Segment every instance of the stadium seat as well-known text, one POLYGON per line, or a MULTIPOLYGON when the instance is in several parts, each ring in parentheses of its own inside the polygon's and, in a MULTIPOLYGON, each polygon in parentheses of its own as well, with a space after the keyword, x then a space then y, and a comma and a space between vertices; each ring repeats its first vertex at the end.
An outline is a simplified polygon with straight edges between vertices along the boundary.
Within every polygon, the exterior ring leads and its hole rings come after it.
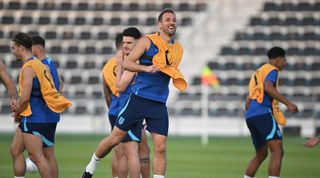
POLYGON ((7 45, 0 45, 0 53, 10 53, 10 47, 7 45))
POLYGON ((281 7, 280 11, 297 11, 297 7, 295 6, 296 5, 290 2, 283 2, 285 3, 281 3, 281 7))
POLYGON ((112 48, 108 46, 104 46, 106 47, 102 47, 101 55, 102 54, 111 54, 112 52, 112 48))
POLYGON ((57 35, 55 31, 49 31, 45 32, 45 37, 44 38, 48 40, 52 39, 56 39, 57 37, 57 35))
POLYGON ((104 19, 101 17, 94 17, 91 24, 94 25, 103 25, 104 23, 104 19))
POLYGON ((88 110, 86 106, 76 106, 76 107, 73 114, 78 115, 88 114, 88 110))
POLYGON ((87 31, 83 31, 85 32, 81 32, 80 35, 80 40, 87 40, 91 39, 91 33, 87 31))
POLYGON ((115 11, 121 11, 122 9, 122 3, 113 3, 112 5, 112 9, 110 10, 115 11))
POLYGON ((32 24, 33 22, 33 18, 29 16, 22 16, 20 19, 20 24, 25 25, 32 24))
POLYGON ((69 46, 67 49, 67 53, 70 54, 76 54, 80 52, 78 51, 80 51, 78 46, 69 46))
POLYGON ((39 35, 39 31, 35 31, 31 30, 32 31, 28 31, 28 34, 32 36, 38 36, 39 35))
POLYGON ((22 67, 22 62, 21 61, 13 60, 12 59, 10 66, 10 68, 14 69, 18 69, 22 67))
POLYGON ((69 22, 68 18, 63 16, 64 17, 58 17, 56 20, 56 24, 59 25, 67 25, 69 22))
POLYGON ((99 84, 100 82, 100 77, 96 76, 89 76, 87 82, 89 84, 99 84))
POLYGON ((200 92, 194 93, 182 92, 184 93, 179 93, 179 97, 178 95, 179 100, 200 100, 201 98, 201 94, 200 92))
POLYGON ((140 10, 139 7, 139 3, 134 2, 130 2, 128 6, 128 10, 131 11, 139 11, 140 10))
POLYGON ((60 46, 51 46, 50 53, 57 54, 63 53, 62 52, 62 47, 60 46))
POLYGON ((178 11, 190 11, 190 7, 189 3, 185 2, 183 2, 179 4, 178 7, 178 11))
POLYGON ((74 69, 78 68, 78 64, 77 61, 73 60, 70 60, 66 62, 65 67, 67 69, 74 69))
POLYGON ((86 46, 84 50, 84 53, 87 54, 95 54, 96 52, 96 50, 94 46, 86 46))
POLYGON ((311 70, 314 71, 319 71, 320 69, 320 61, 318 62, 314 62, 311 66, 311 70))
POLYGON ((257 32, 252 35, 252 40, 263 40, 263 41, 268 39, 268 36, 265 34, 261 32, 257 32))
POLYGON ((86 2, 81 2, 77 4, 77 10, 83 11, 88 10, 89 10, 89 4, 86 2))
POLYGON ((101 115, 105 113, 106 111, 105 107, 99 106, 98 106, 94 107, 94 109, 93 114, 96 115, 101 115))
POLYGON ((320 86, 320 78, 312 78, 310 81, 310 86, 320 86))
POLYGON ((72 24, 77 25, 85 25, 86 23, 86 19, 83 17, 77 17, 74 19, 74 23, 72 24))
POLYGON ((284 24, 280 18, 276 17, 272 17, 268 19, 267 24, 267 25, 274 26, 279 26, 284 25, 284 24))
POLYGON ((302 22, 298 19, 294 17, 288 17, 290 18, 286 18, 284 22, 285 23, 280 24, 282 25, 289 26, 298 26, 302 24, 302 22))
POLYGON ((272 2, 266 2, 264 5, 264 6, 263 10, 266 11, 279 11, 279 9, 280 9, 276 3, 272 2))
POLYGON ((162 5, 162 9, 171 8, 172 10, 173 6, 172 3, 166 2, 165 1, 162 5))
POLYGON ((200 12, 201 11, 205 11, 207 8, 207 4, 204 2, 198 2, 198 0, 195 6, 195 11, 200 12))
POLYGON ((92 69, 96 68, 96 63, 93 61, 85 61, 84 64, 84 69, 92 69))
POLYGON ((156 18, 150 17, 149 16, 146 20, 145 25, 150 26, 151 26, 155 25, 157 21, 156 18))
POLYGON ((199 77, 194 77, 192 83, 192 85, 200 85, 201 83, 201 78, 199 77))
POLYGON ((51 21, 50 17, 39 17, 38 22, 39 25, 47 25, 51 23, 51 21))
POLYGON ((82 77, 80 76, 72 76, 70 79, 70 84, 81 84, 82 80, 82 77))
POLYGON ((254 49, 253 54, 259 56, 257 55, 265 56, 267 53, 267 49, 263 47, 258 47, 254 49))
MULTIPOLYGON (((72 98, 77 99, 82 99, 86 98, 86 92, 83 90, 76 90, 74 94, 74 97, 72 98)), ((75 84, 77 83, 73 83, 71 84, 75 84)), ((79 83, 81 83, 80 81, 79 83)))
POLYGON ((72 9, 72 3, 70 2, 62 2, 59 7, 58 9, 61 10, 67 11, 72 9))
POLYGON ((128 20, 128 21, 127 25, 130 26, 137 26, 139 23, 139 19, 136 17, 130 17, 128 20))
POLYGON ((9 105, 2 105, 1 108, 1 112, 0 113, 7 114, 12 113, 11 108, 11 106, 9 105))
POLYGON ((181 20, 181 24, 179 25, 183 26, 187 26, 192 25, 192 18, 190 17, 183 17, 181 20))
POLYGON ((102 92, 100 91, 93 91, 92 94, 93 98, 99 99, 103 97, 104 97, 102 92))
POLYGON ((8 5, 8 9, 12 10, 16 10, 21 9, 21 3, 18 1, 11 1, 13 2, 9 2, 8 5))
POLYGON ((209 68, 213 70, 217 70, 221 69, 220 63, 212 61, 209 61, 208 66, 209 68))
POLYGON ((14 22, 14 17, 12 16, 3 16, 1 22, 3 24, 13 24, 14 22))
POLYGON ((47 11, 51 10, 54 10, 55 8, 55 3, 51 2, 45 2, 42 7, 42 10, 49 10, 47 11))
POLYGON ((70 31, 64 31, 62 34, 62 39, 66 40, 70 39, 73 39, 74 37, 74 32, 70 31))
POLYGON ((201 114, 201 109, 199 108, 187 107, 185 107, 180 110, 180 114, 178 115, 185 116, 200 116, 201 114))
POLYGON ((119 17, 112 17, 110 21, 110 25, 121 25, 122 21, 121 23, 121 18, 119 17))
POLYGON ((106 4, 105 3, 101 3, 97 2, 98 3, 95 3, 94 7, 94 11, 102 11, 106 10, 106 4))
POLYGON ((315 47, 308 47, 304 48, 303 54, 306 56, 310 56, 308 55, 315 56, 319 56, 320 54, 320 48, 319 50, 315 47))
POLYGON ((297 5, 297 9, 301 11, 312 11, 313 10, 313 6, 307 2, 299 2, 297 5))
POLYGON ((107 32, 99 32, 97 36, 97 39, 100 40, 105 40, 109 38, 109 33, 107 32))
POLYGON ((145 10, 148 11, 153 11, 157 10, 156 5, 154 2, 147 2, 145 6, 145 10))

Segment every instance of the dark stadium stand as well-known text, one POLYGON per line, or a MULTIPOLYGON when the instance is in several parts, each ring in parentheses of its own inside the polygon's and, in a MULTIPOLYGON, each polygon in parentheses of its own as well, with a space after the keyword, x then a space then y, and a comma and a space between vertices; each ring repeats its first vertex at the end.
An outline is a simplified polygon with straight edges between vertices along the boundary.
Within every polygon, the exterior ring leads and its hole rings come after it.
MULTIPOLYGON (((64 94, 74 102, 75 108, 68 111, 68 114, 95 114, 100 115, 107 111, 103 100, 101 70, 104 64, 111 56, 115 51, 113 42, 115 35, 128 26, 137 26, 144 34, 153 32, 157 29, 156 24, 157 20, 155 14, 159 13, 164 7, 171 7, 176 10, 180 18, 179 22, 182 28, 188 28, 194 21, 193 15, 198 12, 206 10, 206 1, 202 1, 182 0, 178 2, 162 1, 145 1, 139 2, 134 0, 122 1, 111 0, 107 1, 100 0, 94 1, 71 1, 65 0, 59 1, 43 0, 45 1, 29 0, 14 0, 10 1, 0 1, 1 14, 0 19, 0 36, 2 40, 0 43, 0 56, 3 57, 10 53, 10 41, 15 34, 19 31, 27 32, 33 36, 40 35, 46 39, 46 46, 48 54, 51 56, 58 67, 64 82, 64 94), (96 103, 94 107, 83 104, 83 97, 96 103), (96 102, 97 97, 101 100, 96 102)), ((16 83, 21 64, 10 57, 7 63, 8 68, 16 83)), ((1 95, 0 98, 1 113, 9 113, 10 107, 3 104, 2 98, 6 98, 6 95, 1 95)))
MULTIPOLYGON (((209 106, 209 115, 213 118, 226 117, 243 117, 244 110, 243 106, 251 73, 266 61, 266 53, 269 48, 276 45, 284 47, 287 51, 288 58, 286 71, 281 74, 280 83, 280 90, 284 90, 285 95, 295 101, 300 106, 301 112, 294 117, 303 118, 320 117, 319 108, 309 103, 318 102, 320 93, 318 89, 320 85, 320 64, 319 60, 320 54, 320 30, 319 32, 320 18, 319 14, 320 6, 319 2, 303 0, 301 1, 268 1, 264 4, 263 9, 260 13, 252 17, 248 22, 248 26, 242 31, 236 32, 233 40, 230 44, 222 47, 218 56, 210 60, 207 64, 215 73, 218 77, 220 81, 220 89, 216 90, 212 90, 209 96, 209 101, 214 104, 209 106), (235 109, 230 109, 230 105, 218 105, 224 102, 233 103, 237 103, 235 109)), ((201 93, 191 90, 184 93, 180 93, 177 100, 187 102, 201 102, 201 93)), ((200 76, 195 76, 193 79, 189 88, 200 90, 201 82, 200 76)), ((190 113, 191 109, 180 107, 171 108, 171 113, 175 115, 179 114, 181 110, 190 113)), ((287 111, 286 116, 292 116, 287 111)))

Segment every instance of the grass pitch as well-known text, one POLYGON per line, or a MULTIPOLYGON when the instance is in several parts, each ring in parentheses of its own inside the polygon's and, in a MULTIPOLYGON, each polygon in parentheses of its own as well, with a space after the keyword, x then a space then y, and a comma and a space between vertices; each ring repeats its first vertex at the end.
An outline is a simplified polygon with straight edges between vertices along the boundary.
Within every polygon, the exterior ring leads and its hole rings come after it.
MULTIPOLYGON (((247 164, 254 154, 254 150, 251 144, 251 139, 248 137, 214 137, 210 138, 209 146, 201 146, 200 142, 200 138, 192 137, 169 137, 167 149, 168 163, 166 177, 177 178, 231 178, 242 177, 247 164)), ((90 159, 98 143, 104 136, 102 135, 56 135, 56 156, 58 161, 60 178, 80 178, 84 168, 90 159)), ((306 139, 293 137, 285 137, 284 142, 285 156, 283 162, 281 178, 320 178, 320 146, 312 149, 303 148, 303 143, 306 139)), ((0 178, 8 178, 13 177, 12 163, 9 151, 12 135, 0 133, 0 178)), ((111 172, 110 156, 109 155, 101 161, 94 176, 96 178, 103 178, 112 177, 111 172)), ((255 178, 263 178, 267 177, 267 164, 268 158, 261 166, 255 178)), ((31 178, 40 178, 39 173, 27 173, 26 177, 31 178)), ((149 145, 152 150, 152 145, 149 139, 149 145)))

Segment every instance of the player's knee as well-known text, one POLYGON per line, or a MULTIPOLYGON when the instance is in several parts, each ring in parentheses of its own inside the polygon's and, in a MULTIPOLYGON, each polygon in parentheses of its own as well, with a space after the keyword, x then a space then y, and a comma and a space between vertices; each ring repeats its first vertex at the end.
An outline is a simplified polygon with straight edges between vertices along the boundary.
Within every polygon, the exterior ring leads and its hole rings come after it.
POLYGON ((20 151, 20 149, 16 147, 11 145, 10 149, 10 153, 13 158, 16 158, 20 155, 22 155, 22 151, 20 151))
POLYGON ((114 147, 118 145, 119 143, 120 145, 121 140, 120 136, 116 135, 112 135, 111 138, 110 137, 112 147, 114 147))
POLYGON ((164 156, 166 153, 166 144, 164 143, 160 143, 156 144, 154 150, 156 155, 157 154, 164 156))
POLYGON ((279 147, 281 148, 271 149, 270 152, 271 150, 271 154, 276 155, 282 158, 284 156, 284 152, 283 148, 279 147))

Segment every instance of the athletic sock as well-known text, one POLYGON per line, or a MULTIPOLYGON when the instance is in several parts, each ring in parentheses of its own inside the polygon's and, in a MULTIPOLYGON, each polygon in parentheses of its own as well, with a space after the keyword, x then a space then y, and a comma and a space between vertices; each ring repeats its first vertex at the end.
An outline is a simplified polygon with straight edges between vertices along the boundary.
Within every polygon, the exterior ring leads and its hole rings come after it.
POLYGON ((246 175, 245 176, 244 174, 244 178, 254 178, 246 175))
POLYGON ((98 164, 101 159, 99 158, 94 154, 93 155, 89 163, 86 168, 86 172, 90 172, 88 173, 93 174, 96 169, 96 165, 98 164))
POLYGON ((269 176, 269 178, 280 178, 277 176, 269 176))
POLYGON ((153 178, 164 178, 164 175, 153 175, 153 178))
POLYGON ((14 178, 26 178, 23 176, 14 176, 14 178))

